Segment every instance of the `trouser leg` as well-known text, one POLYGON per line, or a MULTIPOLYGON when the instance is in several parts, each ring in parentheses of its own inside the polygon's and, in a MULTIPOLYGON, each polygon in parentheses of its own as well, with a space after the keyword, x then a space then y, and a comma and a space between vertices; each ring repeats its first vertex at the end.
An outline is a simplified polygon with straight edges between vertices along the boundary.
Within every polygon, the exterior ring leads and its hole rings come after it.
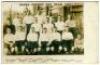
POLYGON ((54 52, 57 53, 58 53, 59 47, 59 41, 54 41, 54 52))
POLYGON ((72 40, 68 40, 67 46, 67 50, 70 54, 71 51, 72 45, 72 40))
POLYGON ((30 31, 31 25, 32 24, 26 24, 26 35, 25 39, 27 39, 27 36, 30 31))
POLYGON ((46 54, 46 52, 47 42, 44 41, 40 44, 42 44, 41 48, 41 52, 42 54, 46 54))

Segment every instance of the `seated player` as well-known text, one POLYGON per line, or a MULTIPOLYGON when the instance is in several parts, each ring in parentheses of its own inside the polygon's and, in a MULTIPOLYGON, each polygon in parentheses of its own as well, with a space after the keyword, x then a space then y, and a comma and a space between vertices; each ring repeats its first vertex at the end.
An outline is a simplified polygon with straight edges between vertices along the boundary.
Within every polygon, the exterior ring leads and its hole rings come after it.
POLYGON ((59 52, 59 46, 61 42, 61 37, 59 33, 57 32, 56 28, 54 28, 52 33, 51 34, 51 41, 50 48, 53 52, 53 54, 58 54, 59 52))
POLYGON ((11 29, 9 28, 6 29, 6 34, 4 36, 4 45, 6 49, 4 50, 8 51, 5 53, 9 54, 12 54, 14 52, 14 48, 15 40, 14 36, 11 32, 11 29))
POLYGON ((50 31, 52 32, 49 32, 48 36, 49 36, 48 49, 48 54, 53 54, 54 52, 54 47, 52 41, 54 41, 54 28, 50 31))
POLYGON ((67 27, 65 27, 65 29, 62 34, 62 46, 66 53, 66 51, 69 53, 71 53, 72 45, 73 40, 73 36, 71 32, 69 32, 69 28, 67 27))
POLYGON ((47 29, 45 28, 43 28, 43 32, 40 34, 40 38, 41 48, 41 54, 46 54, 47 53, 46 50, 48 42, 49 41, 48 36, 47 29))
POLYGON ((38 34, 33 30, 35 29, 31 29, 27 37, 28 43, 27 44, 28 54, 35 54, 37 52, 38 46, 38 34))
POLYGON ((80 34, 78 34, 76 39, 75 40, 74 45, 74 49, 75 53, 83 53, 83 40, 80 34))
POLYGON ((24 33, 23 29, 24 31, 23 26, 19 26, 16 31, 15 36, 15 44, 16 48, 15 49, 17 54, 22 54, 24 52, 25 46, 25 31, 24 33))

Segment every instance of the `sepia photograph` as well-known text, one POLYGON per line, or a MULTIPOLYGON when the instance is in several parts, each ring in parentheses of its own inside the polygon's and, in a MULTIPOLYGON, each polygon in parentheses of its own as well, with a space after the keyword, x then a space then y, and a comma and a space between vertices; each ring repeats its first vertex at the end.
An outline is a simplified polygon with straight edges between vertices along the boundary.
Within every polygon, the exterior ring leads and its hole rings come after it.
POLYGON ((15 0, 17 1, 1 1, 1 46, 1 60, 2 64, 10 64, 8 63, 15 64, 21 64, 19 63, 28 64, 53 64, 51 63, 64 64, 64 63, 71 64, 82 63, 82 64, 86 63, 91 64, 89 63, 94 64, 98 63, 98 55, 99 57, 98 51, 99 31, 98 33, 99 21, 99 17, 98 12, 99 14, 98 2, 96 1, 92 2, 78 1, 29 1, 22 1, 15 0))
POLYGON ((5 55, 83 55, 84 53, 84 35, 83 18, 83 8, 84 6, 82 2, 45 2, 2 2, 2 6, 3 6, 2 10, 3 20, 3 51, 5 55))

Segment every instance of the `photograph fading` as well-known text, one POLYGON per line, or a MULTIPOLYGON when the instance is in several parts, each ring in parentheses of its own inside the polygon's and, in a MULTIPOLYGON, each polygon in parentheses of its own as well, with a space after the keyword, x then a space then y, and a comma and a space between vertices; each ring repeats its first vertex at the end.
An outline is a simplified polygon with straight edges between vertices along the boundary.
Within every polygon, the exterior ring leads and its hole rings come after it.
POLYGON ((2 2, 2 16, 3 39, 3 53, 6 55, 80 55, 84 54, 84 40, 83 42, 84 36, 83 17, 83 3, 81 2, 33 2, 35 1, 29 2, 9 2, 10 1, 6 2, 2 2))

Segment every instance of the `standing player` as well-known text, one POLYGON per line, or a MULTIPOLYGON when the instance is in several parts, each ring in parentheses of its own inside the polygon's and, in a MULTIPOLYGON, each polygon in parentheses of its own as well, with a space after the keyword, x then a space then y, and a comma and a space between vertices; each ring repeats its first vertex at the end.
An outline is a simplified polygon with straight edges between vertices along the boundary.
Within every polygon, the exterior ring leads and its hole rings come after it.
POLYGON ((23 20, 23 23, 27 24, 26 25, 26 35, 25 39, 27 39, 27 36, 30 30, 31 26, 34 22, 34 19, 29 10, 23 20))
POLYGON ((44 16, 40 15, 40 12, 37 12, 37 14, 35 16, 37 20, 40 25, 44 22, 42 22, 43 17, 44 16))
POLYGON ((69 26, 69 31, 72 32, 72 33, 75 39, 76 37, 78 32, 75 22, 75 20, 71 18, 71 15, 68 15, 68 19, 65 21, 65 25, 68 26, 69 26))
POLYGON ((17 13, 14 18, 13 20, 13 24, 15 27, 15 31, 17 28, 21 23, 19 16, 19 14, 17 13))
POLYGON ((64 29, 64 27, 65 25, 63 21, 62 22, 60 16, 58 16, 58 20, 55 24, 56 29, 57 27, 57 32, 59 32, 62 38, 62 32, 64 29))
POLYGON ((47 31, 50 33, 53 29, 54 25, 52 23, 52 18, 51 17, 47 17, 47 23, 46 21, 43 25, 43 28, 47 28, 47 31))
POLYGON ((47 21, 47 17, 49 16, 47 16, 45 11, 43 12, 42 12, 41 16, 42 20, 42 24, 46 23, 47 21))
POLYGON ((39 42, 40 32, 42 32, 42 26, 43 25, 39 24, 37 17, 33 18, 35 19, 35 22, 31 25, 31 29, 35 30, 33 31, 37 33, 38 37, 38 40, 39 42))

